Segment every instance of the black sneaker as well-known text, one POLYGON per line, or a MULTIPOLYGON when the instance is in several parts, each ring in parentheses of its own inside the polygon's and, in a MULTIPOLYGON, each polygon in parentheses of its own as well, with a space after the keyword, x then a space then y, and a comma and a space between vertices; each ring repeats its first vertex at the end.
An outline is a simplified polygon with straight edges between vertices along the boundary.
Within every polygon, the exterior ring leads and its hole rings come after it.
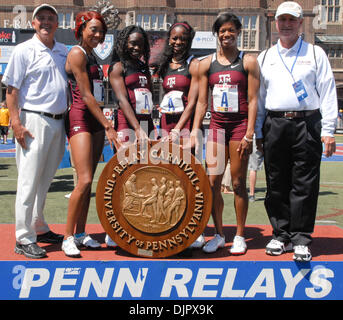
POLYGON ((59 234, 57 234, 51 231, 47 231, 49 232, 43 234, 37 235, 37 242, 44 243, 48 243, 53 244, 62 243, 63 241, 64 236, 59 234))
POLYGON ((25 245, 17 243, 16 242, 15 253, 24 255, 28 258, 36 259, 43 258, 46 256, 46 250, 40 247, 35 243, 33 243, 25 245))

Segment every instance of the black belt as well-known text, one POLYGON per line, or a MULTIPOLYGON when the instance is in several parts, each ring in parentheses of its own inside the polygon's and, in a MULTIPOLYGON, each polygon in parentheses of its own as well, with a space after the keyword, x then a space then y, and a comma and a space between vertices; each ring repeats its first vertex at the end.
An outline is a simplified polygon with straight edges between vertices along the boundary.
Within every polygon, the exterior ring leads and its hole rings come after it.
POLYGON ((59 120, 64 118, 64 113, 60 114, 53 114, 45 112, 29 110, 21 108, 23 109, 20 110, 27 112, 35 113, 41 115, 49 117, 54 119, 59 120))
POLYGON ((319 113, 319 109, 314 109, 316 110, 300 111, 267 111, 267 115, 271 117, 282 118, 290 119, 299 118, 303 118, 308 117, 316 113, 319 113))

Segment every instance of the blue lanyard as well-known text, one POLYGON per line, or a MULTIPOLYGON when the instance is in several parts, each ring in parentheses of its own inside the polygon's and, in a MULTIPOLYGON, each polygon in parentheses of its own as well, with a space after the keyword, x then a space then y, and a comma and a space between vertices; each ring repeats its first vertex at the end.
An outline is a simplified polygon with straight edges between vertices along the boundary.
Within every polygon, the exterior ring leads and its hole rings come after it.
POLYGON ((277 47, 278 53, 279 55, 281 60, 285 67, 292 77, 294 82, 295 82, 295 80, 292 73, 297 60, 301 49, 303 40, 301 38, 301 40, 296 56, 293 64, 291 70, 289 70, 289 69, 285 63, 282 57, 279 49, 279 45, 277 43, 277 47))

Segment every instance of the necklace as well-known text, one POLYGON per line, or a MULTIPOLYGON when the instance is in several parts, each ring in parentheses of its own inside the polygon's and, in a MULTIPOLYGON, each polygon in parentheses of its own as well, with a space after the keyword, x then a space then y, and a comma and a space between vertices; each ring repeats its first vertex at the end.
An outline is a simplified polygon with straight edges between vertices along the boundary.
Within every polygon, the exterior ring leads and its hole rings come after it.
POLYGON ((173 58, 172 57, 172 61, 171 59, 172 63, 177 64, 181 64, 181 61, 178 61, 173 58))

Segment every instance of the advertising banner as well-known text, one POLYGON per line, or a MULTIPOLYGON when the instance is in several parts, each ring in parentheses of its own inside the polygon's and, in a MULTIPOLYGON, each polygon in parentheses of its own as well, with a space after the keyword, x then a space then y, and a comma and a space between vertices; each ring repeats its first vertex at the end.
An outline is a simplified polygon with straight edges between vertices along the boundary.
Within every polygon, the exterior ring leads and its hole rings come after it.
POLYGON ((272 262, 268 261, 202 261, 142 260, 135 261, 2 261, 0 265, 1 300, 83 300, 87 299, 93 300, 202 300, 265 300, 343 300, 343 262, 321 262, 297 263, 285 261, 272 262))

